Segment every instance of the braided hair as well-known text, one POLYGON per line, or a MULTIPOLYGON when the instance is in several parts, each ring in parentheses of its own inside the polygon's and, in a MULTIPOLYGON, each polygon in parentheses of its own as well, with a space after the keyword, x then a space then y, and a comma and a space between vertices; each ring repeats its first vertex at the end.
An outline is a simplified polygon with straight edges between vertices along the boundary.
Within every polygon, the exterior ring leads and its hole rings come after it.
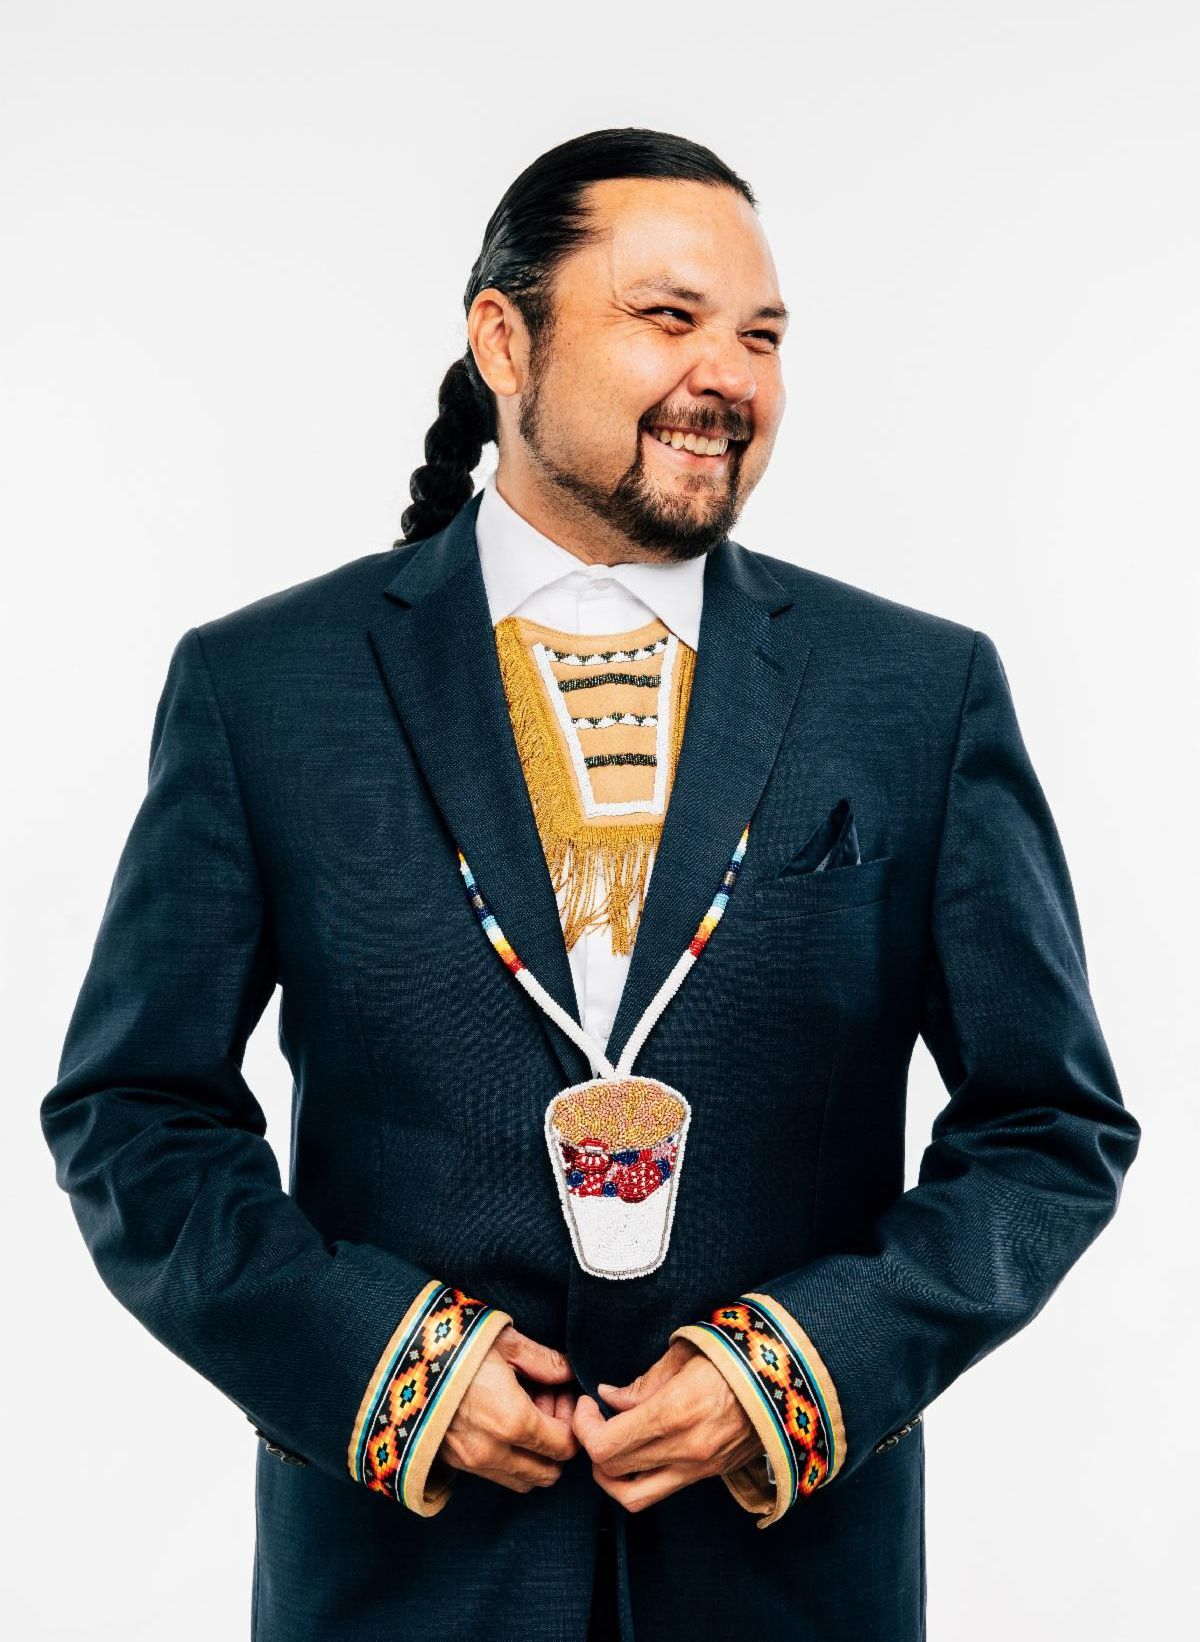
MULTIPOLYGON (((584 196, 590 183, 617 178, 661 178, 696 181, 735 189, 757 210, 757 201, 749 185, 705 146, 676 135, 635 127, 601 129, 573 138, 539 156, 510 185, 486 225, 482 248, 471 270, 463 301, 468 316, 477 293, 489 287, 503 291, 521 314, 530 336, 532 371, 548 349, 553 332, 552 280, 560 264, 598 233, 584 196)), ((411 504, 402 514, 400 546, 440 531, 474 494, 472 475, 486 442, 498 442, 497 401, 481 375, 469 343, 464 354, 448 368, 438 389, 438 414, 423 440, 425 461, 409 477, 411 504)))

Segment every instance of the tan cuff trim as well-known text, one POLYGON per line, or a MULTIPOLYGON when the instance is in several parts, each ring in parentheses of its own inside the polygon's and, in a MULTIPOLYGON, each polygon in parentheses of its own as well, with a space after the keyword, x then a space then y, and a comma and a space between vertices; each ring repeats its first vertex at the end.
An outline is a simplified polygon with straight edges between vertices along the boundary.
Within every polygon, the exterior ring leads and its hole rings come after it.
POLYGON ((722 1477, 733 1497, 748 1511, 755 1514, 772 1513, 777 1497, 777 1486, 769 1479, 765 1457, 760 1456, 751 1463, 722 1477))
POLYGON ((500 1331, 512 1321, 511 1316, 434 1278, 422 1287, 388 1340, 360 1403, 347 1453, 351 1478, 424 1516, 434 1515, 445 1505, 452 1488, 453 1471, 445 1465, 434 1466, 438 1448, 475 1370, 500 1331))
POLYGON ((394 1367, 401 1349, 431 1301, 444 1287, 439 1280, 433 1279, 421 1288, 387 1341, 362 1397, 354 1422, 347 1452, 347 1461, 351 1476, 357 1481, 362 1481, 362 1465, 360 1452, 369 1415, 394 1367))
POLYGON ((684 1338, 696 1345, 723 1375, 752 1422, 773 1467, 777 1480, 773 1488, 766 1482, 765 1467, 760 1460, 721 1477, 738 1504, 758 1516, 757 1528, 765 1528, 778 1520, 793 1502, 789 1481, 792 1464, 770 1412, 764 1405, 761 1390, 719 1333, 704 1325, 686 1324, 673 1331, 669 1339, 684 1338))
POLYGON ((401 1502, 420 1516, 434 1516, 444 1507, 454 1486, 454 1470, 441 1462, 434 1464, 441 1442, 476 1371, 502 1329, 514 1320, 509 1314, 493 1309, 483 1318, 466 1343, 454 1357, 439 1387, 432 1408, 418 1430, 405 1470, 401 1502))
POLYGON ((781 1332, 791 1336, 793 1348, 799 1347, 799 1353, 824 1399, 829 1417, 834 1446, 833 1462, 822 1487, 835 1478, 843 1466, 846 1453, 846 1438, 844 1418, 835 1383, 816 1346, 801 1325, 780 1302, 768 1294, 750 1291, 744 1297, 753 1301, 776 1320, 781 1332))

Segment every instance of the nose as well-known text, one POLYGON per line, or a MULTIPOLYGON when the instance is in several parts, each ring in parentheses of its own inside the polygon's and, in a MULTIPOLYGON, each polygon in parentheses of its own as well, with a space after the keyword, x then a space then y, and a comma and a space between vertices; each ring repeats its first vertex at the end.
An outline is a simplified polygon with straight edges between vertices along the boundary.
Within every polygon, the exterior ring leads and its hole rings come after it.
POLYGON ((757 384, 746 349, 733 331, 714 329, 705 333, 700 341, 700 352, 686 380, 689 390, 698 397, 707 394, 717 394, 731 406, 748 404, 755 395, 757 384))

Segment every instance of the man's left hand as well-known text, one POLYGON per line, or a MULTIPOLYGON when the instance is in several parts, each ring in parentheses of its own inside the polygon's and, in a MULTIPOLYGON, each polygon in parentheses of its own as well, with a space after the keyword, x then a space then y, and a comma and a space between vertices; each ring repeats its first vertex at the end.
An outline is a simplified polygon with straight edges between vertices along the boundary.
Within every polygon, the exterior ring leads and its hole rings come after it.
POLYGON ((577 1397, 572 1429, 592 1460, 593 1476, 600 1487, 627 1510, 637 1512, 700 1479, 727 1473, 755 1460, 764 1445, 724 1377, 691 1341, 678 1340, 642 1375, 623 1388, 600 1383, 597 1390, 618 1413, 605 1420, 595 1399, 584 1394, 577 1397))

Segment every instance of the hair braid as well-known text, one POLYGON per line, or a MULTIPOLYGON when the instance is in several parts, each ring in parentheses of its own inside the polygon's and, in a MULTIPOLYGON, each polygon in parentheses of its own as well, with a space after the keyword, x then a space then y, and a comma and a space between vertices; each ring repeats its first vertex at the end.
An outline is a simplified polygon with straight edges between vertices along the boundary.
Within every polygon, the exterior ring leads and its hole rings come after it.
POLYGON ((402 540, 394 545, 431 535, 443 527, 473 495, 472 474, 480 459, 484 443, 496 437, 494 403, 469 350, 446 370, 438 391, 438 416, 425 435, 424 446, 425 463, 411 473, 409 485, 412 502, 401 517, 402 540))

